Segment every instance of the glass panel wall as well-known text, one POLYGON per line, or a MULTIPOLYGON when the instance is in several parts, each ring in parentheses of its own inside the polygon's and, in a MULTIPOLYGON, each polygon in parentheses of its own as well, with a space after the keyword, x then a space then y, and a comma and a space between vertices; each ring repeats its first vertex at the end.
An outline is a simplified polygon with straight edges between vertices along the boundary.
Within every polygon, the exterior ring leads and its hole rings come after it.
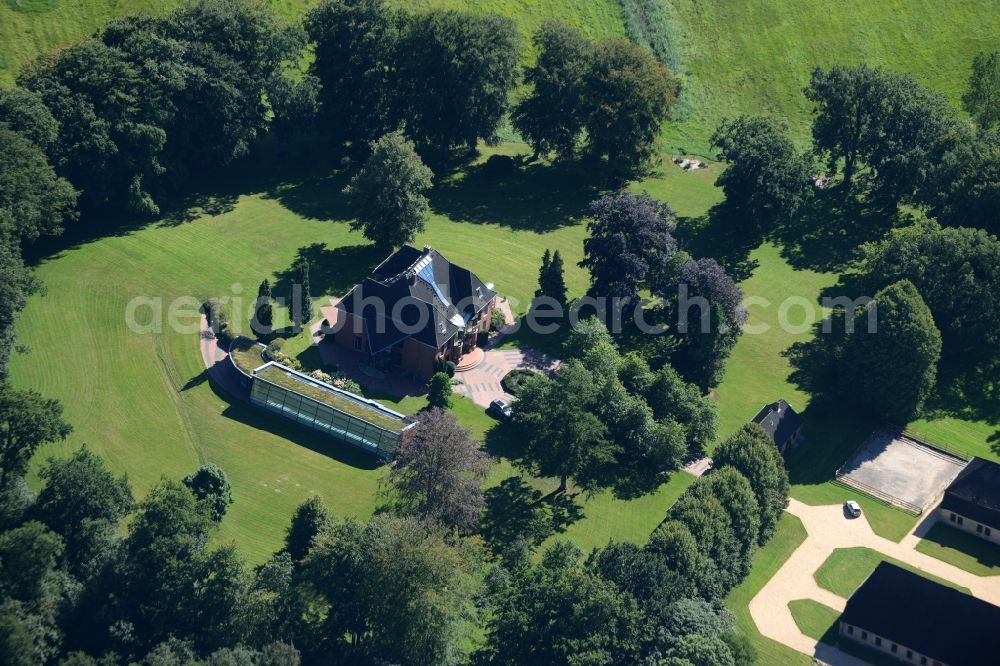
POLYGON ((250 399, 252 403, 301 424, 332 436, 351 445, 387 459, 394 456, 399 446, 401 433, 384 430, 361 419, 328 407, 297 393, 271 383, 256 376, 253 382, 250 399))

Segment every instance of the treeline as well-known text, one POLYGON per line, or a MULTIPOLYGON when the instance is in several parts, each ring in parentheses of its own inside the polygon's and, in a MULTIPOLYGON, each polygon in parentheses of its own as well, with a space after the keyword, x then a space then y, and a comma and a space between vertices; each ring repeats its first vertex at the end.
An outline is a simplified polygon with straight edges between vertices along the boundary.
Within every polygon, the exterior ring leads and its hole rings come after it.
MULTIPOLYGON (((655 370, 670 364, 683 378, 705 393, 722 382, 726 361, 740 336, 747 316, 740 287, 714 258, 694 258, 675 240, 676 216, 669 206, 644 194, 636 195, 624 191, 594 200, 589 207, 588 237, 584 241, 584 257, 578 265, 588 270, 591 283, 584 298, 568 303, 561 260, 541 267, 540 286, 528 317, 538 316, 541 323, 559 323, 565 335, 570 333, 568 309, 582 316, 592 312, 614 332, 621 349, 636 353, 655 370), (558 303, 564 318, 552 318, 553 304, 558 303)), ((564 350, 564 355, 580 357, 576 350, 564 350)))
POLYGON ((744 116, 722 123, 711 139, 728 166, 716 182, 726 193, 726 201, 758 230, 770 231, 777 222, 788 222, 814 198, 813 180, 819 170, 825 170, 824 187, 833 187, 892 213, 900 203, 921 208, 944 225, 982 228, 997 234, 1000 229, 996 212, 1000 206, 1000 119, 1000 52, 980 53, 974 61, 963 105, 973 122, 961 118, 940 94, 916 83, 909 75, 865 65, 816 68, 803 94, 813 103, 812 150, 806 153, 797 152, 782 121, 769 118, 744 116))
POLYGON ((843 290, 851 298, 871 298, 871 303, 837 307, 814 342, 796 346, 794 356, 802 378, 814 394, 832 394, 852 402, 871 416, 901 425, 920 415, 935 392, 953 393, 967 406, 990 399, 990 377, 1000 361, 1000 304, 996 296, 1000 287, 1000 214, 1000 95, 1000 52, 980 53, 975 59, 963 104, 972 121, 961 119, 940 94, 921 86, 907 75, 868 66, 817 68, 803 94, 814 104, 811 152, 797 152, 783 123, 769 118, 744 116, 721 124, 712 139, 728 165, 717 181, 736 220, 744 221, 743 232, 766 235, 783 226, 794 233, 797 215, 818 204, 819 191, 812 182, 821 166, 825 173, 818 185, 845 201, 882 212, 877 218, 890 224, 898 222, 900 205, 910 207, 908 226, 891 230, 882 240, 861 245, 843 290))
POLYGON ((0 660, 10 665, 173 664, 292 666, 299 664, 501 664, 556 663, 750 666, 755 653, 722 604, 724 596, 746 576, 754 550, 768 539, 787 500, 788 480, 780 455, 761 428, 748 425, 718 448, 715 470, 689 487, 645 546, 611 543, 586 557, 569 543, 555 543, 537 559, 530 557, 554 505, 528 494, 519 505, 495 490, 481 491, 490 460, 448 412, 431 409, 420 414, 418 429, 386 474, 382 506, 370 521, 334 517, 316 496, 306 501, 293 514, 282 548, 263 564, 250 568, 232 545, 210 546, 214 532, 234 498, 223 471, 208 464, 179 482, 164 478, 136 503, 126 477, 110 473, 100 458, 84 448, 66 459, 52 459, 40 469, 41 489, 34 495, 23 482, 28 460, 39 444, 64 438, 69 428, 52 404, 26 404, 23 396, 4 394, 0 407, 3 476, 0 501, 0 660))
POLYGON ((656 138, 679 94, 679 84, 668 69, 643 49, 626 40, 608 39, 591 42, 572 29, 556 21, 545 22, 533 39, 538 55, 536 63, 525 72, 525 81, 530 91, 515 107, 511 115, 514 127, 539 155, 553 153, 560 159, 576 158, 583 136, 587 157, 605 162, 611 172, 619 176, 633 175, 647 164, 654 155, 656 138))
POLYGON ((574 328, 564 346, 565 361, 550 378, 540 375, 526 382, 513 406, 512 437, 521 447, 514 453, 535 475, 560 478, 560 491, 565 490, 570 476, 577 487, 591 492, 610 487, 620 497, 635 497, 655 491, 687 455, 703 456, 709 443, 716 438, 717 420, 714 404, 694 385, 686 382, 668 363, 654 371, 638 353, 621 354, 606 327, 596 319, 589 319, 574 328))

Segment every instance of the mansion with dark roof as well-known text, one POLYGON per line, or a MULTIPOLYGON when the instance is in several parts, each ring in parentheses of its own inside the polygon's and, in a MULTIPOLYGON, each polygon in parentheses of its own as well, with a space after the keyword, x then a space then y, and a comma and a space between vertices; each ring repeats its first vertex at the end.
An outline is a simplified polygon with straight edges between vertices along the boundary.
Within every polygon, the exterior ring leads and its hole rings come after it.
POLYGON ((995 639, 1000 623, 1000 607, 928 579, 887 562, 881 562, 848 601, 839 621, 840 640, 849 640, 878 651, 903 663, 924 666, 996 666, 1000 661, 1000 646, 995 639))
POLYGON ((938 509, 940 522, 1000 545, 1000 465, 975 456, 947 488, 938 509))
POLYGON ((375 268, 371 276, 355 287, 337 303, 337 322, 329 322, 335 343, 367 355, 374 367, 398 369, 425 380, 433 374, 435 361, 440 359, 458 362, 461 357, 476 348, 479 331, 488 330, 496 296, 494 289, 469 270, 452 263, 428 245, 421 251, 406 244, 375 268))

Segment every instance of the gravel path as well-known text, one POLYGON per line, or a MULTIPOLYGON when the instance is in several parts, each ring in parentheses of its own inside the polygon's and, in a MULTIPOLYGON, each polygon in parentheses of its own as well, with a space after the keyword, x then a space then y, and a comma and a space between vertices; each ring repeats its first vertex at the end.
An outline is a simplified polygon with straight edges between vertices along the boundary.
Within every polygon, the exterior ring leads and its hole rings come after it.
MULTIPOLYGON (((867 547, 929 573, 967 588, 978 598, 1000 605, 1000 576, 980 577, 914 550, 919 539, 912 531, 898 543, 876 535, 865 518, 847 519, 840 505, 809 506, 792 498, 787 510, 801 520, 808 534, 807 538, 793 553, 777 573, 749 603, 750 613, 761 634, 828 664, 851 666, 863 666, 865 662, 802 634, 793 619, 787 604, 792 600, 810 598, 837 610, 843 610, 847 600, 817 586, 813 574, 836 548, 867 547)), ((918 529, 924 531, 930 526, 918 524, 918 529)))

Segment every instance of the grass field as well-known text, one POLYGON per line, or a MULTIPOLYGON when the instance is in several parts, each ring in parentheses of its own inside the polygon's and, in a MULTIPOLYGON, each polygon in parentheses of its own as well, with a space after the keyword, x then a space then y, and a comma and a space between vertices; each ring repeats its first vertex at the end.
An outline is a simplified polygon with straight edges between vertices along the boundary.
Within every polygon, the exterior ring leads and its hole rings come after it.
POLYGON ((758 663, 768 665, 778 664, 792 666, 799 664, 805 666, 813 663, 812 659, 775 641, 760 635, 748 609, 749 603, 760 590, 776 573, 799 545, 805 541, 807 535, 804 527, 798 518, 788 513, 784 513, 778 523, 775 534, 769 542, 755 553, 750 574, 738 587, 731 591, 726 600, 726 605, 736 613, 738 629, 751 640, 758 654, 758 663))
MULTIPOLYGON (((708 138, 721 119, 741 113, 764 113, 786 117, 800 142, 807 140, 809 107, 800 93, 814 67, 865 62, 910 72, 917 80, 943 92, 956 106, 966 83, 972 56, 981 49, 995 48, 1000 25, 1000 6, 990 0, 888 0, 884 2, 803 0, 793 3, 763 0, 741 3, 687 0, 665 0, 684 84, 683 100, 665 134, 670 151, 709 155, 708 138)), ((0 0, 0 83, 13 81, 21 65, 41 53, 68 45, 94 32, 110 17, 139 12, 162 12, 183 4, 181 0, 0 0)), ((624 35, 620 6, 613 0, 398 0, 397 4, 411 8, 444 7, 493 12, 515 18, 524 37, 525 57, 532 59, 529 37, 546 18, 558 18, 591 37, 624 35)), ((298 18, 318 0, 270 0, 278 12, 290 21, 298 18)))
POLYGON ((907 564, 865 547, 837 548, 833 552, 814 574, 816 581, 819 586, 845 598, 849 598, 882 561, 889 562, 929 579, 971 595, 970 590, 940 578, 923 572, 907 564))
POLYGON ((832 644, 836 643, 837 622, 840 616, 840 612, 825 605, 810 599, 791 600, 788 605, 795 622, 802 633, 812 638, 832 644))
POLYGON ((865 62, 911 73, 920 82, 944 93, 957 107, 968 78, 972 56, 980 50, 996 48, 1000 24, 1000 5, 990 0, 885 0, 878 2, 863 0, 777 2, 773 0, 751 0, 744 2, 689 0, 667 0, 684 75, 685 95, 680 121, 669 126, 666 137, 670 149, 705 154, 709 136, 722 118, 742 113, 765 113, 787 118, 795 135, 805 143, 810 106, 801 94, 814 67, 865 62))
POLYGON ((935 524, 917 544, 916 550, 949 563, 979 576, 993 576, 1000 575, 1000 548, 977 537, 952 528, 945 524, 935 524))

